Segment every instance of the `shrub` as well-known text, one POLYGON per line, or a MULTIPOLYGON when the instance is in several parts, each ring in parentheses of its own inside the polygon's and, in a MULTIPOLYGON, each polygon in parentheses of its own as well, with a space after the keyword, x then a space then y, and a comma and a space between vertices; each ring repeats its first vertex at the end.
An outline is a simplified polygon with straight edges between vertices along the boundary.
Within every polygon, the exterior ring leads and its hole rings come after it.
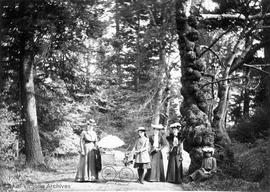
POLYGON ((234 131, 232 133, 232 137, 239 141, 240 142, 254 143, 257 139, 267 138, 269 134, 268 130, 270 125, 269 124, 268 116, 266 112, 263 109, 259 108, 255 111, 257 112, 250 118, 243 119, 234 127, 234 131))
POLYGON ((0 109, 0 153, 0 160, 4 161, 9 160, 15 157, 16 150, 15 147, 16 139, 16 135, 13 131, 12 133, 12 126, 14 126, 16 124, 15 119, 16 119, 16 115, 5 107, 1 108, 0 109))

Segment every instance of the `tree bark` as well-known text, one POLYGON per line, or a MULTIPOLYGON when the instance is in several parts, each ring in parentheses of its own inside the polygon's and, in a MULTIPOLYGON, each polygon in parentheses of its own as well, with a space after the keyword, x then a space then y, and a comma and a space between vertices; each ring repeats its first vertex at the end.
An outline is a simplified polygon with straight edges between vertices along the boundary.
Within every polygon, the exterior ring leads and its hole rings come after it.
POLYGON ((165 112, 164 117, 165 115, 164 120, 164 122, 165 132, 166 134, 168 129, 170 117, 171 100, 170 82, 170 81, 171 80, 167 79, 166 86, 164 93, 165 97, 164 110, 165 112))
POLYGON ((165 57, 166 53, 165 48, 161 46, 160 48, 160 52, 159 56, 160 64, 158 71, 157 77, 158 79, 158 89, 156 94, 154 98, 154 106, 152 122, 153 125, 156 125, 160 123, 160 116, 163 104, 163 93, 165 89, 165 85, 164 81, 165 79, 166 59, 165 57))
POLYGON ((215 108, 214 113, 213 126, 215 129, 216 135, 215 140, 216 138, 216 143, 221 144, 219 145, 225 146, 231 143, 231 141, 227 132, 226 127, 226 117, 228 106, 230 90, 230 85, 226 82, 222 82, 220 83, 219 84, 218 93, 219 101, 218 106, 215 108))
MULTIPOLYGON (((213 125, 216 135, 215 139, 217 143, 223 146, 225 146, 231 143, 231 141, 227 132, 226 127, 226 117, 230 93, 230 85, 229 80, 227 80, 219 83, 218 93, 219 101, 218 106, 215 108, 214 113, 213 125)), ((236 51, 237 53, 238 44, 240 43, 240 39, 234 47, 231 54, 228 58, 226 64, 225 63, 226 68, 223 74, 223 79, 229 79, 230 77, 230 69, 235 58, 237 54, 236 51)))
POLYGON ((176 22, 177 32, 179 39, 178 41, 181 58, 181 68, 182 76, 181 80, 182 84, 181 92, 184 99, 180 110, 182 115, 186 122, 186 126, 183 128, 184 136, 186 139, 184 144, 185 150, 189 152, 191 158, 190 173, 201 166, 202 154, 202 147, 206 145, 213 146, 214 142, 214 134, 209 120, 207 114, 207 105, 205 96, 203 90, 199 89, 200 84, 199 84, 202 74, 205 70, 203 65, 197 57, 198 54, 197 47, 198 49, 197 42, 199 38, 197 29, 197 19, 193 16, 188 16, 190 7, 190 1, 185 1, 177 0, 175 5, 176 15, 176 22))
POLYGON ((26 162, 26 166, 33 167, 38 167, 44 165, 44 158, 42 152, 39 133, 37 118, 36 107, 35 93, 34 84, 34 67, 33 62, 34 58, 32 54, 24 51, 23 61, 21 66, 20 73, 22 83, 21 90, 22 112, 24 133, 25 146, 26 162))

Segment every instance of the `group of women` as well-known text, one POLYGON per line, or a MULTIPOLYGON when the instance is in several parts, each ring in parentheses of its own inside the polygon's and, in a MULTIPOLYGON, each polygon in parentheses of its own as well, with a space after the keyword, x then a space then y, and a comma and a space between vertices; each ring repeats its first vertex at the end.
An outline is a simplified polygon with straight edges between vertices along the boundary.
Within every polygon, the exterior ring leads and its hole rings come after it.
MULTIPOLYGON (((163 182, 165 181, 173 183, 182 183, 183 174, 182 161, 182 146, 181 125, 178 123, 174 123, 170 125, 171 132, 165 139, 163 134, 164 127, 161 125, 151 125, 153 130, 153 134, 147 137, 145 128, 140 126, 137 130, 138 134, 138 138, 135 143, 132 153, 134 157, 134 168, 137 168, 139 180, 138 181, 143 184, 145 180, 151 182, 163 182), (164 170, 162 150, 167 144, 169 145, 167 174, 165 176, 164 170)), ((87 129, 81 132, 80 147, 80 157, 79 164, 75 180, 78 181, 94 181, 98 180, 98 173, 99 169, 96 167, 102 162, 97 162, 97 153, 98 149, 97 144, 97 134, 93 129, 96 124, 94 120, 87 121, 87 129)), ((206 150, 206 157, 203 161, 202 168, 190 175, 189 180, 195 180, 198 178, 209 178, 216 170, 216 163, 215 158, 212 157, 213 153, 209 150, 206 150)))
POLYGON ((182 169, 182 164, 181 141, 182 137, 179 131, 180 127, 181 127, 179 123, 175 123, 170 126, 172 131, 166 138, 169 144, 168 165, 167 172, 165 176, 164 170, 162 150, 167 144, 166 140, 163 136, 162 131, 164 129, 162 125, 151 125, 154 130, 154 134, 148 137, 146 135, 146 129, 143 127, 139 127, 137 131, 138 131, 139 138, 137 140, 134 147, 133 152, 135 155, 135 159, 134 168, 138 168, 138 181, 143 184, 144 180, 151 182, 163 182, 165 181, 175 183, 181 183, 183 174, 182 169))

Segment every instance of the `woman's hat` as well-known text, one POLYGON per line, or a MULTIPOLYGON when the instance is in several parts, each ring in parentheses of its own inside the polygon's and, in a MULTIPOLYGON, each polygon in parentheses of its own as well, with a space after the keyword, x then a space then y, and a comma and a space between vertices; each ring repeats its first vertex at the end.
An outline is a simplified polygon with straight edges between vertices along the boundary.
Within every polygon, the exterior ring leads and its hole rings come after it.
POLYGON ((147 130, 143 127, 140 127, 136 130, 139 131, 145 131, 147 130))
POLYGON ((171 123, 170 128, 175 128, 179 129, 181 127, 180 123, 177 122, 172 124, 171 123))
POLYGON ((214 148, 212 147, 206 146, 202 148, 202 151, 205 152, 209 152, 213 154, 214 154, 214 148))
POLYGON ((155 129, 160 129, 160 130, 164 128, 164 126, 160 124, 154 125, 155 124, 151 124, 151 127, 155 129))

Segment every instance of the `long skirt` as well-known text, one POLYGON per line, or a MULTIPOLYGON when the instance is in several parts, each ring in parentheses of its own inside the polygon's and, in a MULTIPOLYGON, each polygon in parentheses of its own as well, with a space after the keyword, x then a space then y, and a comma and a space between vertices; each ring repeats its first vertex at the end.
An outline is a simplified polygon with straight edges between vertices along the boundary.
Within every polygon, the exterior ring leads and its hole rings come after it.
POLYGON ((164 168, 163 163, 163 159, 161 151, 157 151, 159 152, 155 152, 151 154, 150 153, 151 164, 150 162, 151 168, 152 169, 148 169, 146 174, 145 179, 146 181, 155 182, 163 182, 165 181, 164 168))
POLYGON ((181 157, 175 153, 170 153, 169 158, 168 164, 167 173, 166 181, 169 182, 174 183, 178 183, 176 184, 182 183, 183 172, 182 169, 182 163, 180 159, 181 157))
POLYGON ((75 181, 94 181, 98 179, 98 173, 96 169, 96 163, 95 152, 93 149, 94 146, 93 143, 88 143, 84 145, 85 155, 80 155, 80 158, 76 176, 75 181))

